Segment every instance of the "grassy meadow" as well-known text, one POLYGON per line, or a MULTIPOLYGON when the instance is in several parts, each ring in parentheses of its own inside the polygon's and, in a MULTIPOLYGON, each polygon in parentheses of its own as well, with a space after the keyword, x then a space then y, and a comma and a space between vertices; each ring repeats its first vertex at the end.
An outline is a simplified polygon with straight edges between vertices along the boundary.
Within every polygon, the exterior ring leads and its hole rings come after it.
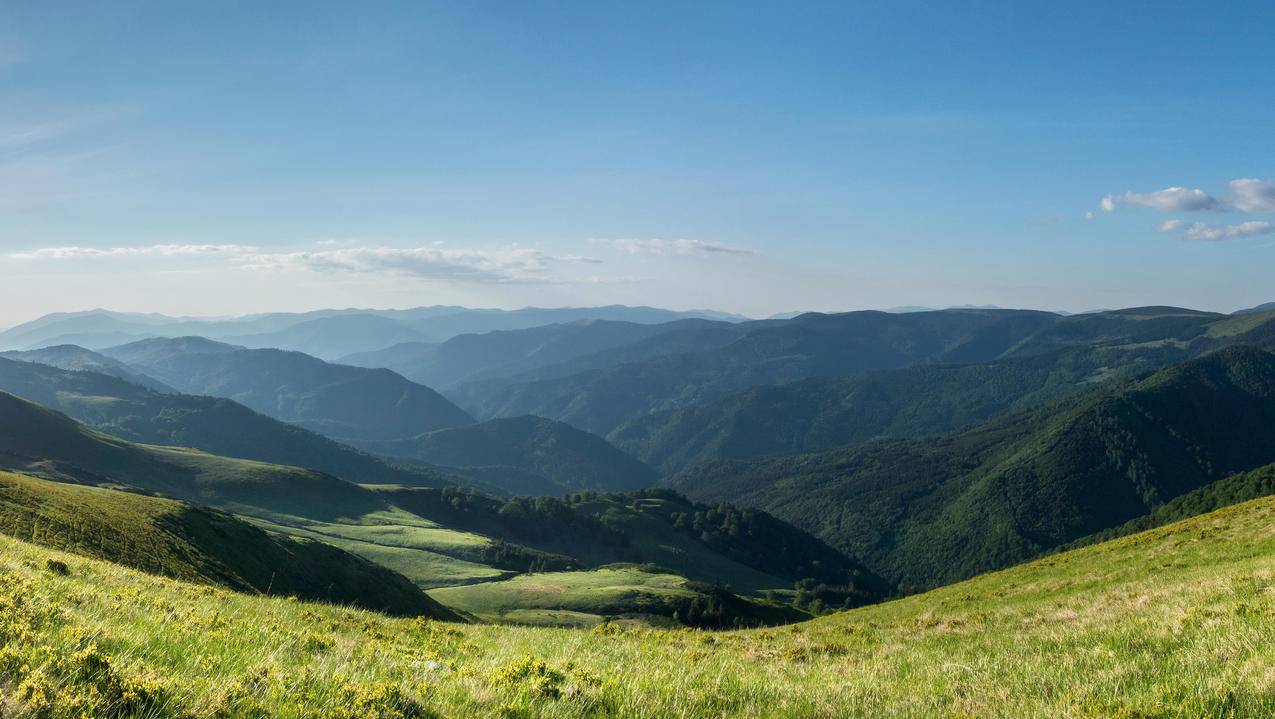
POLYGON ((457 624, 397 619, 355 609, 241 594, 146 574, 0 537, 0 715, 15 717, 603 717, 1122 717, 1266 717, 1275 715, 1275 497, 1256 501, 907 598, 781 628, 722 632, 599 625, 590 630, 457 624))

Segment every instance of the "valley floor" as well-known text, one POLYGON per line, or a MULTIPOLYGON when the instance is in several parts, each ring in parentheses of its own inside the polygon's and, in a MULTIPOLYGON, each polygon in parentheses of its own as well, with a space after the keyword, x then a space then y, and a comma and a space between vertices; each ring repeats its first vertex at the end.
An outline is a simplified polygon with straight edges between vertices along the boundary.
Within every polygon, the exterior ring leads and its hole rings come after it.
POLYGON ((395 619, 352 609, 243 595, 164 579, 0 537, 0 715, 21 717, 102 716, 188 717, 590 717, 1267 717, 1275 715, 1275 498, 1268 498, 909 598, 782 628, 728 632, 600 627, 584 630, 453 624, 395 619))

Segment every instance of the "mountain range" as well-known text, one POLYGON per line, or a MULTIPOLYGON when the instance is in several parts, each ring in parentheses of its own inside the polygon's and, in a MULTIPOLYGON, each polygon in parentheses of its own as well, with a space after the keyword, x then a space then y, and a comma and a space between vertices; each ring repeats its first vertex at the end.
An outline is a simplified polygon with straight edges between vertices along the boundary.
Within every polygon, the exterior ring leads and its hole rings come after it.
POLYGON ((23 350, 70 343, 94 350, 148 338, 195 336, 219 339, 252 348, 266 347, 303 351, 327 360, 357 352, 377 350, 404 341, 440 342, 458 334, 524 328, 577 320, 600 319, 654 324, 690 317, 737 321, 744 317, 709 310, 680 312, 646 307, 617 306, 578 308, 473 309, 455 306, 434 306, 399 310, 335 309, 296 313, 272 313, 229 318, 208 319, 98 310, 51 314, 0 332, 0 349, 23 350))
MULTIPOLYGON (((1275 312, 1220 314, 1170 307, 1143 307, 1076 315, 980 308, 901 313, 857 312, 754 321, 678 318, 664 323, 588 318, 399 343, 330 361, 295 350, 250 347, 201 336, 154 337, 97 349, 66 345, 7 352, 1 362, 0 467, 10 472, 9 532, 172 577, 258 593, 264 570, 293 556, 300 573, 278 575, 292 593, 393 611, 513 623, 593 623, 609 616, 712 628, 788 621, 929 588, 1268 494, 1275 453, 1275 312), (98 503, 122 536, 146 537, 166 548, 153 563, 111 539, 106 525, 72 519, 98 503), (209 536, 241 549, 217 555, 209 536), (31 523, 42 515, 72 520, 31 523)), ((325 343, 323 322, 345 335, 390 323, 451 317, 453 308, 431 308, 409 316, 337 312, 292 323, 293 315, 258 315, 244 337, 269 334, 325 343)), ((174 326, 166 317, 125 318, 143 326, 174 326)))

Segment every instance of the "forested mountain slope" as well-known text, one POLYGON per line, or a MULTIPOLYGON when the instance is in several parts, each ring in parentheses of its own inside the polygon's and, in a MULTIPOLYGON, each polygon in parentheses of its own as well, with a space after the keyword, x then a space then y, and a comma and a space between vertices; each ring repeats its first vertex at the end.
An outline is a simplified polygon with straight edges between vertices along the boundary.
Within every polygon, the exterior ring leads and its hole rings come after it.
POLYGON ((669 485, 697 499, 721 499, 766 510, 792 522, 865 562, 888 579, 910 587, 934 586, 1021 561, 1041 552, 1146 514, 1175 498, 1231 474, 1275 462, 1275 355, 1250 348, 1232 348, 1125 383, 938 438, 908 441, 876 441, 848 449, 746 461, 720 461, 694 467, 672 478, 669 485))

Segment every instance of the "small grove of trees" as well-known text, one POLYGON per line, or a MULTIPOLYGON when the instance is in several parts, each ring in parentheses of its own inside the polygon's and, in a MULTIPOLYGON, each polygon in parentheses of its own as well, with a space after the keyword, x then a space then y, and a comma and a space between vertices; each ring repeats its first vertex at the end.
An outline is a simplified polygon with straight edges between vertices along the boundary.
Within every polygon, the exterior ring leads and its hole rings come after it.
POLYGON ((833 611, 852 608, 863 604, 865 598, 862 591, 855 586, 852 578, 840 585, 830 585, 811 578, 805 578, 794 583, 795 591, 791 606, 818 615, 833 611))

